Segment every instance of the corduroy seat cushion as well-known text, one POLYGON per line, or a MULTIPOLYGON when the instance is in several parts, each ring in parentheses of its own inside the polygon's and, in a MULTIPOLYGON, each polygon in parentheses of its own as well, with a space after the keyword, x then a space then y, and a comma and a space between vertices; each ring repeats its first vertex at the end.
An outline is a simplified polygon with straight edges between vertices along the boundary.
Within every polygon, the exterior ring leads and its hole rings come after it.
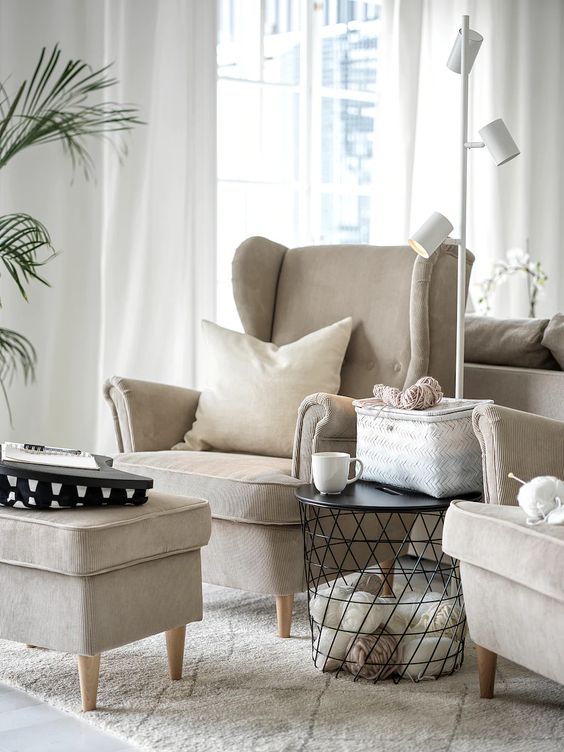
POLYGON ((443 548, 446 553, 460 560, 494 573, 564 603, 564 583, 561 570, 564 566, 564 526, 543 524, 532 526, 526 524, 526 515, 520 507, 505 506, 464 501, 456 501, 451 504, 446 516, 443 537, 443 548))
POLYGON ((212 525, 207 501, 195 498, 181 498, 149 490, 147 503, 141 506, 129 506, 67 509, 55 508, 38 511, 14 507, 0 509, 0 562, 76 576, 88 576, 119 569, 143 562, 168 557, 200 548, 208 542, 212 525))
POLYGON ((113 462, 116 468, 153 477, 155 489, 169 493, 183 495, 194 494, 208 500, 211 508, 212 517, 230 520, 263 524, 300 524, 299 509, 293 490, 304 482, 291 477, 291 459, 232 453, 169 450, 156 452, 142 452, 118 455, 113 462))

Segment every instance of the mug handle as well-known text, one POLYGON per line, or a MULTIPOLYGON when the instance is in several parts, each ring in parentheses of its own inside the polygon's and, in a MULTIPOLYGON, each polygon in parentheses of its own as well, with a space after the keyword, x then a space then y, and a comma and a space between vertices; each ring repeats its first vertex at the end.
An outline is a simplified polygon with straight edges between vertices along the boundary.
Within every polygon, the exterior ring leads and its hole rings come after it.
POLYGON ((351 484, 359 480, 363 472, 364 468, 363 464, 361 460, 356 458, 351 458, 350 463, 354 462, 361 466, 360 467, 360 468, 353 478, 347 481, 347 485, 351 484))

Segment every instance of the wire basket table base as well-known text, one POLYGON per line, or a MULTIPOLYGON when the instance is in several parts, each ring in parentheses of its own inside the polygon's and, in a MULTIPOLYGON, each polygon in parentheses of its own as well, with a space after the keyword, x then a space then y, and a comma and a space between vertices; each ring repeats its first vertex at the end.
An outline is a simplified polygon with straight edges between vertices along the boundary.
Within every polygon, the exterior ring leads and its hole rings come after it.
POLYGON ((304 498, 303 489, 297 489, 304 538, 304 554, 313 660, 316 667, 324 671, 345 672, 374 682, 391 677, 397 684, 403 677, 415 681, 453 674, 463 663, 466 622, 458 563, 442 552, 442 524, 449 501, 431 499, 425 507, 418 508, 410 504, 376 507, 346 508, 326 496, 322 506, 304 498))

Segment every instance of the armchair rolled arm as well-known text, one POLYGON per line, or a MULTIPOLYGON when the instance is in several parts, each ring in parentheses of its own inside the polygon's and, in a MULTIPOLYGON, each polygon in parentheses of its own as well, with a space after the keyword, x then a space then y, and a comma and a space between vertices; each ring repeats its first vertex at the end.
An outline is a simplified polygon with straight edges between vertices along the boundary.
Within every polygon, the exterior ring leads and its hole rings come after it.
POLYGON ((157 451, 169 449, 175 444, 182 441, 185 433, 189 430, 194 421, 200 393, 195 390, 169 385, 114 376, 104 383, 104 396, 112 412, 119 452, 157 451))
POLYGON ((526 481, 538 475, 554 475, 562 478, 564 474, 564 423, 536 415, 496 405, 489 404, 476 407, 473 413, 473 428, 481 446, 483 468, 485 501, 494 504, 517 505, 518 485, 516 481, 508 478, 509 471, 526 481))
POLYGON ((309 483, 311 479, 311 457, 313 452, 322 451, 342 451, 350 453, 352 457, 356 450, 356 414, 351 398, 343 396, 324 393, 316 393, 305 398, 299 409, 294 442, 292 475, 309 483))

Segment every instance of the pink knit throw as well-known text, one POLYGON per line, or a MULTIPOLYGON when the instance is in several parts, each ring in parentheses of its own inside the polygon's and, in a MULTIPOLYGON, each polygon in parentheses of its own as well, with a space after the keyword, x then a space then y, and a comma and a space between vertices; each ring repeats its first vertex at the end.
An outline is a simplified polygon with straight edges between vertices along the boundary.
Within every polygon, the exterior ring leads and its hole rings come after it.
POLYGON ((419 379, 415 384, 403 391, 396 388, 387 386, 380 384, 375 385, 373 391, 374 397, 380 400, 386 405, 402 409, 417 410, 422 410, 430 408, 437 404, 442 400, 443 394, 442 389, 438 381, 430 376, 426 376, 419 379))
POLYGON ((353 636, 348 645, 344 664, 344 668, 353 675, 357 675, 370 680, 386 678, 401 669, 401 657, 397 649, 398 638, 383 628, 372 634, 353 636))

